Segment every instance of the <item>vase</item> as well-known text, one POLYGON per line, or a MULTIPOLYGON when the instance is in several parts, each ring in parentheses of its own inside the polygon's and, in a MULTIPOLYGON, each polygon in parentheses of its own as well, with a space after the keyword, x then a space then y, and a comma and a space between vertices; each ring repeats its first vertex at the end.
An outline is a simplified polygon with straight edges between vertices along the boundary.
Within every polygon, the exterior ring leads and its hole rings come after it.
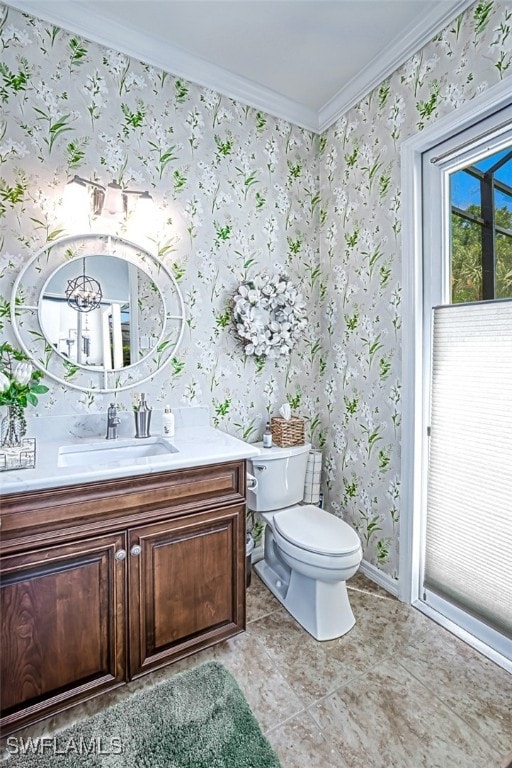
POLYGON ((3 417, 0 427, 0 447, 5 448, 12 448, 21 447, 23 438, 26 432, 26 422, 24 414, 24 409, 19 405, 15 404, 7 405, 7 415, 3 417))

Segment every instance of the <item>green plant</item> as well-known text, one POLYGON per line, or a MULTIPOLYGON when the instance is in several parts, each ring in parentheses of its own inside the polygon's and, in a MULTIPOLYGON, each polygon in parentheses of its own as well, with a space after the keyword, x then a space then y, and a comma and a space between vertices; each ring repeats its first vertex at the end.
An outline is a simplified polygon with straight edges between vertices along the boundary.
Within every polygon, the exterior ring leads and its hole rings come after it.
POLYGON ((14 406, 19 413, 29 405, 37 405, 38 401, 37 395, 48 393, 48 387, 39 383, 44 374, 40 370, 34 369, 29 359, 24 353, 7 343, 2 343, 0 347, 0 405, 14 406))
POLYGON ((263 522, 260 518, 255 516, 254 512, 248 509, 247 514, 247 530, 252 536, 256 545, 261 539, 265 527, 263 522))

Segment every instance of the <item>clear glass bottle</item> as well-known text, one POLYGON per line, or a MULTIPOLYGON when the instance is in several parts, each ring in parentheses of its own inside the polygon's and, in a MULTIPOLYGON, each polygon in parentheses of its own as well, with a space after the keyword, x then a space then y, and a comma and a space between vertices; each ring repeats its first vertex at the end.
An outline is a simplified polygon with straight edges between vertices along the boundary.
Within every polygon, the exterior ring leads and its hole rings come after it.
POLYGON ((272 434, 270 424, 271 423, 267 422, 265 430, 263 434, 263 447, 266 448, 271 448, 273 443, 272 438, 272 434))

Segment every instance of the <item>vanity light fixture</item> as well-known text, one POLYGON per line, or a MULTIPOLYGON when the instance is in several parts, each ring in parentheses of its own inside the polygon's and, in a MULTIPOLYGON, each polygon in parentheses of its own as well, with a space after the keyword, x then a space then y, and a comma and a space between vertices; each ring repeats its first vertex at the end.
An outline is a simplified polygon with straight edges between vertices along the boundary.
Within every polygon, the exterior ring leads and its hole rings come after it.
POLYGON ((92 202, 92 208, 94 215, 98 215, 116 218, 126 215, 128 208, 128 196, 133 195, 137 197, 137 209, 142 207, 147 208, 153 205, 152 196, 146 191, 124 189, 115 181, 110 182, 106 187, 94 181, 76 175, 66 184, 65 195, 68 205, 81 209, 92 202), (92 187, 92 198, 89 192, 88 187, 92 187))
POLYGON ((98 281, 93 278, 87 276, 85 272, 85 258, 83 258, 83 271, 81 275, 68 281, 68 285, 65 292, 69 306, 79 312, 89 312, 99 307, 101 303, 102 295, 102 290, 98 281))

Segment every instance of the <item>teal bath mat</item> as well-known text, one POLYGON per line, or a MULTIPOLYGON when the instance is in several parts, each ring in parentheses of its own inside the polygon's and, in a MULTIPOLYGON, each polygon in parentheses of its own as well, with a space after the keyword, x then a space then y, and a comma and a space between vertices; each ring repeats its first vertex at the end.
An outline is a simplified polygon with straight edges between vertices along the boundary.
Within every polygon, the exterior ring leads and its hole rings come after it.
POLYGON ((8 758, 2 765, 6 768, 151 768, 279 768, 280 763, 260 728, 243 694, 231 674, 219 663, 211 662, 179 674, 169 680, 139 691, 99 713, 49 737, 10 736, 6 740, 8 758))

